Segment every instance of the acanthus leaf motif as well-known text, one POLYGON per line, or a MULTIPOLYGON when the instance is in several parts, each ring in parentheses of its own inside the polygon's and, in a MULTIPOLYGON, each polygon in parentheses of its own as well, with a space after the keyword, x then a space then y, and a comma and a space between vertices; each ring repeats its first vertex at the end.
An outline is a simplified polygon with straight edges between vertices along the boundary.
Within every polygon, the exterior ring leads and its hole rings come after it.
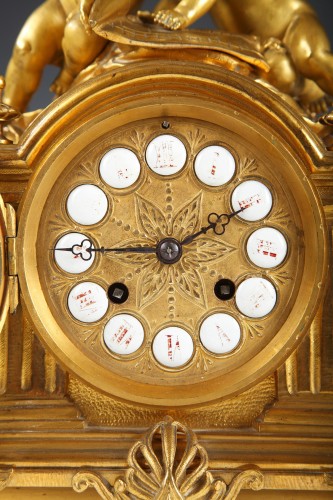
POLYGON ((189 300, 194 301, 199 305, 204 308, 206 307, 206 296, 205 291, 201 277, 197 270, 190 264, 184 261, 178 263, 176 267, 175 265, 172 269, 171 275, 173 276, 173 280, 179 291, 189 300))
POLYGON ((138 282, 138 291, 139 291, 137 299, 138 301, 138 307, 142 308, 148 305, 157 299, 166 287, 168 280, 168 267, 157 260, 155 262, 151 261, 150 265, 147 267, 145 272, 140 275, 138 282))
MULTIPOLYGON (((166 288, 167 283, 173 284, 177 291, 188 300, 194 301, 201 307, 205 308, 207 303, 204 283, 200 275, 201 263, 214 262, 224 258, 227 254, 236 250, 234 246, 214 238, 202 236, 193 243, 185 246, 182 260, 170 266, 160 263, 155 254, 127 253, 114 253, 108 257, 124 263, 140 266, 144 272, 140 273, 137 285, 138 292, 137 303, 139 308, 144 308, 159 298, 166 288)), ((181 241, 200 229, 201 217, 202 191, 200 192, 188 202, 179 208, 171 222, 171 227, 160 209, 154 204, 141 195, 136 194, 136 209, 137 221, 143 232, 147 234, 147 238, 133 239, 121 242, 120 247, 155 247, 161 239, 165 238, 171 228, 171 235, 181 241)))
POLYGON ((238 498, 238 494, 244 488, 258 490, 264 488, 264 475, 258 470, 246 469, 233 476, 232 480, 227 482, 221 477, 216 478, 208 469, 209 465, 208 452, 199 442, 197 437, 191 429, 169 417, 151 427, 143 437, 133 445, 128 454, 127 460, 128 464, 124 477, 118 477, 112 486, 107 479, 99 472, 83 469, 75 474, 72 481, 73 490, 80 493, 92 486, 103 500, 132 500, 136 499, 147 500, 153 499, 166 500, 229 500, 238 498))
POLYGON ((184 255, 185 260, 192 263, 205 263, 213 261, 216 262, 224 257, 228 254, 236 250, 234 246, 218 240, 206 237, 202 237, 195 241, 193 245, 189 246, 184 255))
POLYGON ((202 194, 201 192, 192 199, 178 210, 174 217, 173 221, 173 225, 172 232, 175 238, 176 238, 181 242, 185 237, 189 236, 199 229, 201 217, 201 208, 202 194))
POLYGON ((167 222, 161 210, 149 201, 138 194, 136 194, 136 210, 137 218, 144 231, 151 239, 156 241, 156 242, 167 235, 167 222))

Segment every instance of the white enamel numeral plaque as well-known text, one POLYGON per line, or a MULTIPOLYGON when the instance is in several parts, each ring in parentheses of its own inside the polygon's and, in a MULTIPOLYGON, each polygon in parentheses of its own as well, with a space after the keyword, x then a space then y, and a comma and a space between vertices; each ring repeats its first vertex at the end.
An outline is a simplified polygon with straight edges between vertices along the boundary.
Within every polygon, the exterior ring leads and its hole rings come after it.
POLYGON ((99 285, 93 282, 83 282, 73 287, 68 296, 68 307, 72 315, 81 322, 90 323, 100 320, 106 313, 108 308, 108 299, 105 290, 99 285))
POLYGON ((146 151, 146 160, 150 169, 160 175, 166 176, 175 174, 182 169, 185 164, 187 156, 186 149, 181 140, 174 136, 166 134, 164 134, 153 139, 148 145, 146 151))
POLYGON ((172 368, 177 368, 186 364, 192 357, 194 349, 193 341, 188 332, 181 328, 177 327, 168 327, 158 332, 153 341, 152 347, 155 358, 161 365, 172 368))
POLYGON ((119 314, 109 320, 104 329, 104 341, 109 350, 114 353, 120 355, 125 355, 132 354, 140 348, 144 340, 144 330, 140 321, 134 316, 127 314, 119 314))
POLYGON ((247 221, 257 221, 266 217, 271 210, 272 206, 272 196, 270 190, 262 182, 255 180, 249 180, 243 182, 237 186, 233 192, 231 201, 234 211, 236 211, 243 207, 243 212, 239 213, 239 217, 247 221))
POLYGON ((200 328, 200 339, 204 347, 209 351, 215 354, 225 354, 234 350, 240 342, 241 336, 241 330, 239 325, 235 318, 228 314, 222 313, 217 313, 211 315, 204 320, 200 328))
MULTIPOLYGON (((57 241, 54 252, 55 260, 59 267, 66 272, 73 274, 78 274, 88 270, 94 262, 95 256, 95 252, 92 252, 90 260, 83 260, 79 254, 80 250, 82 250, 81 245, 83 241, 89 239, 86 235, 79 233, 71 232, 73 233, 68 233, 63 236, 57 241), (65 251, 60 249, 67 248, 73 248, 77 250, 76 254, 70 251, 65 251)), ((91 246, 92 250, 94 247, 92 244, 91 246)))
POLYGON ((200 181, 209 186, 222 186, 231 180, 235 172, 235 160, 231 153, 224 147, 216 145, 212 145, 206 147, 199 152, 195 160, 194 165, 195 172, 200 181))
POLYGON ((69 216, 77 223, 83 225, 91 225, 96 224, 102 220, 108 211, 108 201, 104 192, 97 186, 90 184, 83 184, 72 190, 67 199, 66 205, 69 216))
POLYGON ((286 239, 280 231, 270 227, 263 227, 252 233, 247 242, 246 248, 249 259, 256 265, 262 268, 274 268, 283 262, 287 254, 288 247, 286 239))
POLYGON ((100 174, 105 183, 114 188, 121 189, 129 187, 135 183, 139 177, 141 169, 139 160, 135 154, 131 150, 121 147, 111 149, 105 154, 101 160, 100 165, 100 174))
POLYGON ((251 318, 260 318, 265 316, 271 312, 276 304, 277 296, 275 288, 270 281, 264 278, 253 277, 243 281, 238 287, 236 293, 236 304, 241 313, 251 318))

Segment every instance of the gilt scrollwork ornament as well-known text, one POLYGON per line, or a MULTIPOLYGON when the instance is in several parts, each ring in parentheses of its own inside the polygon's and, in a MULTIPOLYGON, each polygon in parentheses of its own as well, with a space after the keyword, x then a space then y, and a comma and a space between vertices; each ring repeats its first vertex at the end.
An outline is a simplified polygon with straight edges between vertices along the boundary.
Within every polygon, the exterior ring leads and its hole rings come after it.
POLYGON ((195 500, 235 500, 243 487, 258 490, 263 489, 264 481, 262 473, 257 470, 245 470, 235 476, 228 485, 222 478, 215 479, 208 469, 209 464, 208 455, 192 430, 169 417, 153 426, 140 441, 136 442, 128 454, 128 467, 124 478, 118 478, 113 486, 99 473, 86 470, 79 471, 73 478, 73 489, 78 492, 84 491, 89 487, 94 487, 102 499, 109 500, 133 500, 137 499, 182 500, 188 499, 195 500))

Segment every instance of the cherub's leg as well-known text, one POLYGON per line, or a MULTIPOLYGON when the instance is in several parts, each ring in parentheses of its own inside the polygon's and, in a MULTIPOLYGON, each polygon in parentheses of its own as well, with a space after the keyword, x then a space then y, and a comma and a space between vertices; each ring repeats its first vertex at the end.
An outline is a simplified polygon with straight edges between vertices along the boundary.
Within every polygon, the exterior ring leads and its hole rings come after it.
POLYGON ((138 7, 142 0, 95 0, 90 12, 89 18, 90 24, 92 28, 98 23, 102 21, 110 20, 130 14, 138 7))
POLYGON ((51 87, 54 92, 59 95, 65 92, 69 87, 76 76, 94 60, 106 44, 107 40, 98 36, 92 31, 86 31, 79 14, 75 14, 72 18, 68 20, 65 29, 62 43, 62 47, 64 55, 64 62, 62 70, 60 74, 51 87))
POLYGON ((292 58, 298 71, 307 78, 316 82, 323 91, 333 96, 333 55, 331 52, 329 41, 324 29, 316 17, 310 14, 303 14, 298 16, 288 29, 283 41, 288 47, 292 58))
POLYGON ((11 105, 22 112, 25 110, 33 94, 38 88, 44 67, 54 61, 61 50, 61 41, 65 24, 65 14, 63 10, 60 6, 58 0, 48 0, 32 13, 25 23, 18 37, 7 69, 6 78, 6 85, 5 102, 11 105))
POLYGON ((263 54, 270 67, 270 71, 264 75, 264 79, 267 79, 269 83, 275 86, 279 90, 294 97, 299 95, 304 86, 304 79, 296 69, 291 58, 287 47, 278 39, 272 37, 265 41, 263 45, 263 54))

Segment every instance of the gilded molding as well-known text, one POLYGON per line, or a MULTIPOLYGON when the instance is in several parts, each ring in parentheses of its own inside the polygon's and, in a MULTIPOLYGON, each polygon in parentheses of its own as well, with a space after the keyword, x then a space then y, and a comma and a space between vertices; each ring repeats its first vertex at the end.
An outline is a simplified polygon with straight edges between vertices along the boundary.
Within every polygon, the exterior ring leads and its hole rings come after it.
POLYGON ((292 355, 287 359, 285 363, 286 383, 287 388, 289 395, 293 395, 297 394, 298 390, 297 364, 297 351, 294 351, 292 355))
POLYGON ((122 500, 139 499, 148 500, 152 498, 179 500, 185 499, 200 500, 235 500, 242 489, 246 487, 257 491, 264 487, 264 476, 259 470, 244 470, 235 476, 228 485, 222 478, 215 479, 208 469, 209 462, 207 453, 203 446, 199 444, 195 434, 192 430, 169 417, 149 429, 142 439, 136 442, 130 450, 128 456, 128 468, 124 477, 116 480, 112 487, 102 475, 92 471, 79 471, 73 478, 72 486, 75 491, 80 492, 84 491, 89 487, 94 487, 103 500, 122 500))
POLYGON ((24 315, 23 320, 23 330, 22 334, 23 338, 22 354, 21 377, 21 390, 28 390, 31 388, 32 380, 32 358, 33 342, 34 334, 32 326, 26 315, 24 315))
POLYGON ((56 388, 56 374, 57 366, 55 358, 47 351, 45 353, 44 359, 45 381, 45 390, 50 393, 51 393, 55 392, 56 388))
POLYGON ((310 340, 310 357, 309 361, 310 367, 310 389, 312 394, 318 394, 321 389, 321 336, 322 330, 323 308, 323 302, 319 308, 310 328, 309 338, 310 340))
POLYGON ((7 390, 8 368, 8 330, 9 332, 8 323, 8 317, 0 333, 0 394, 4 394, 7 390))

